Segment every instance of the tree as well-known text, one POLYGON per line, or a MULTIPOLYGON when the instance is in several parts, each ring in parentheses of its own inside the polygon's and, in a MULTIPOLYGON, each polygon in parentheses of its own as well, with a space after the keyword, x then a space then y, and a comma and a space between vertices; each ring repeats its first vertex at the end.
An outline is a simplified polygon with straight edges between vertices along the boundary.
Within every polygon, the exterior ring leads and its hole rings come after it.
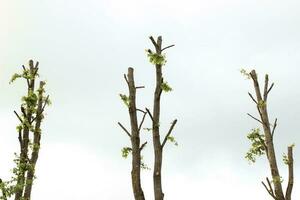
POLYGON ((165 136, 163 141, 160 140, 160 99, 162 91, 168 92, 172 90, 172 89, 167 82, 163 81, 162 71, 162 67, 166 62, 165 56, 161 53, 166 49, 174 46, 173 44, 162 49, 162 36, 158 37, 156 42, 152 36, 150 38, 155 47, 156 51, 154 54, 149 48, 147 52, 151 63, 155 65, 156 71, 156 86, 154 96, 153 116, 148 108, 146 108, 146 112, 136 108, 136 89, 143 88, 145 86, 136 87, 134 83, 133 68, 128 68, 128 75, 123 75, 129 88, 129 97, 121 93, 120 96, 122 100, 128 108, 129 112, 131 127, 131 133, 118 121, 119 125, 131 139, 131 147, 124 147, 122 150, 123 157, 127 157, 129 153, 132 153, 132 184, 135 200, 144 200, 145 198, 140 183, 141 183, 140 176, 140 169, 149 169, 142 161, 141 151, 148 142, 143 143, 140 147, 140 131, 146 115, 148 113, 152 121, 152 128, 144 128, 147 130, 152 130, 154 150, 154 164, 153 179, 155 200, 163 200, 164 194, 162 190, 161 177, 162 158, 163 148, 167 141, 168 140, 178 145, 176 141, 171 135, 173 129, 178 120, 173 121, 169 130, 165 136), (143 112, 143 117, 139 125, 137 121, 137 111, 143 112))
POLYGON ((268 186, 262 181, 264 187, 272 198, 276 200, 291 200, 291 195, 294 181, 293 168, 293 149, 294 145, 288 146, 288 155, 284 155, 283 159, 284 163, 288 165, 288 184, 284 195, 282 187, 282 181, 277 164, 274 145, 273 140, 274 133, 277 125, 277 117, 272 125, 270 124, 269 119, 267 108, 267 102, 268 96, 270 92, 274 85, 274 82, 269 86, 269 79, 267 74, 265 75, 264 88, 263 94, 261 92, 256 72, 253 69, 249 74, 245 70, 241 70, 241 74, 242 73, 253 80, 254 87, 256 95, 255 99, 252 94, 248 93, 251 98, 255 104, 260 118, 257 118, 252 115, 248 113, 249 116, 260 123, 263 128, 263 134, 260 133, 260 128, 252 129, 251 133, 248 134, 248 138, 252 143, 250 149, 245 156, 249 161, 254 163, 256 156, 260 156, 265 154, 268 160, 271 174, 272 178, 272 182, 267 177, 266 179, 268 186))
POLYGON ((155 53, 149 49, 147 50, 149 59, 151 63, 155 65, 156 75, 156 83, 154 95, 153 114, 151 114, 149 109, 146 109, 151 118, 152 122, 152 137, 154 149, 154 167, 153 176, 154 190, 155 200, 164 200, 164 194, 162 189, 161 176, 163 149, 165 144, 168 139, 173 142, 177 143, 174 139, 174 137, 170 136, 172 131, 174 127, 177 122, 177 119, 174 120, 171 125, 168 132, 161 143, 160 124, 160 100, 162 91, 168 92, 172 90, 172 89, 168 84, 163 78, 162 72, 162 68, 166 63, 165 55, 162 54, 163 51, 175 45, 172 45, 162 48, 162 38, 163 37, 159 36, 156 42, 152 36, 150 36, 150 39, 155 48, 155 53))
POLYGON ((147 142, 143 143, 140 147, 140 131, 145 118, 147 112, 141 110, 136 108, 136 88, 143 88, 143 86, 139 87, 135 87, 134 76, 134 68, 128 68, 128 72, 127 77, 124 73, 125 82, 126 81, 129 91, 129 96, 124 95, 120 94, 122 100, 128 108, 130 118, 131 130, 131 134, 119 121, 118 124, 125 132, 129 137, 131 141, 131 147, 124 147, 122 150, 122 155, 126 158, 131 151, 132 155, 132 170, 131 172, 132 186, 135 200, 145 200, 144 194, 141 185, 141 181, 140 176, 141 166, 143 166, 143 162, 141 160, 141 152, 147 143, 147 142), (139 125, 137 119, 137 111, 143 112, 143 117, 139 125))
POLYGON ((14 74, 11 79, 10 83, 14 82, 16 79, 21 78, 25 79, 27 84, 27 95, 22 97, 22 103, 20 107, 21 115, 19 115, 15 110, 14 112, 20 122, 20 123, 17 127, 20 150, 19 154, 14 153, 16 157, 14 161, 17 165, 13 170, 13 175, 10 181, 3 182, 1 179, 0 184, 2 195, 0 198, 6 200, 8 197, 15 196, 15 200, 30 200, 31 196, 33 182, 35 178, 35 169, 39 154, 41 137, 42 133, 41 124, 44 118, 44 110, 46 106, 50 104, 49 95, 45 97, 45 81, 40 81, 39 84, 38 89, 35 88, 36 80, 38 76, 39 64, 38 62, 34 63, 31 59, 29 62, 29 67, 22 66, 23 70, 22 74, 14 74))

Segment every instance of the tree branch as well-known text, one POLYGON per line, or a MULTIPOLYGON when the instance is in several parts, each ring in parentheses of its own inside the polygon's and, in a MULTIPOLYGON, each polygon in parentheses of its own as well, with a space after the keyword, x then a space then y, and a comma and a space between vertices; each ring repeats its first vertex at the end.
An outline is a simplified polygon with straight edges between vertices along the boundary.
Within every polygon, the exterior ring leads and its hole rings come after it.
POLYGON ((256 104, 258 104, 256 100, 254 98, 250 92, 248 92, 248 94, 250 97, 255 103, 256 104))
POLYGON ((277 118, 276 117, 273 127, 271 134, 273 140, 273 138, 274 132, 277 125, 277 118))
POLYGON ((255 117, 248 113, 246 114, 249 116, 260 123, 263 124, 263 122, 255 117))
POLYGON ((149 37, 151 41, 155 47, 156 48, 157 48, 157 44, 152 36, 149 37))
POLYGON ((22 124, 23 122, 23 121, 16 111, 14 111, 15 114, 20 121, 22 124))
POLYGON ((147 142, 148 141, 144 142, 141 146, 139 150, 142 151, 145 146, 146 146, 147 142))
POLYGON ((118 121, 118 125, 124 130, 127 135, 131 138, 131 135, 123 125, 119 122, 118 121))
POLYGON ((138 130, 140 132, 142 125, 144 121, 145 117, 147 113, 148 112, 144 112, 144 114, 141 122, 140 123, 138 130))
POLYGON ((127 78, 126 74, 124 74, 124 78, 129 88, 129 82, 127 78))
POLYGON ((165 50, 174 46, 176 45, 168 45, 170 46, 164 47, 161 51, 161 52, 165 50))
POLYGON ((153 123, 154 121, 154 120, 152 115, 149 109, 147 108, 145 108, 150 117, 152 121, 153 123))
POLYGON ((274 84, 273 82, 267 92, 267 94, 270 92, 274 85, 274 84))
POLYGON ((265 189, 266 189, 270 196, 271 196, 276 200, 277 200, 276 196, 274 194, 273 190, 269 181, 268 178, 266 178, 269 186, 270 188, 269 190, 263 181, 261 182, 263 185, 265 189))
POLYGON ((268 84, 269 78, 268 80, 268 76, 266 73, 265 78, 264 92, 263 99, 266 103, 268 93, 267 92, 268 88, 268 84))
POLYGON ((177 122, 177 119, 175 119, 172 123, 171 127, 170 127, 168 132, 164 139, 162 144, 161 147, 163 148, 166 142, 174 127, 177 122))
POLYGON ((45 100, 41 110, 40 112, 36 114, 36 116, 32 119, 30 123, 31 123, 35 120, 36 120, 37 117, 41 117, 40 116, 44 111, 46 105, 49 98, 49 95, 48 95, 45 100))
POLYGON ((136 86, 138 87, 134 87, 137 89, 145 88, 145 86, 136 86))

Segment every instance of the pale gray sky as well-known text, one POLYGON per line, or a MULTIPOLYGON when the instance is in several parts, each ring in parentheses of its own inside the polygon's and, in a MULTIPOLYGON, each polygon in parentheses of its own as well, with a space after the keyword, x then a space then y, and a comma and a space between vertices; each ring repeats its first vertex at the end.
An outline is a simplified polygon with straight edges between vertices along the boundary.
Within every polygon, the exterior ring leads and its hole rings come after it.
MULTIPOLYGON (((19 106, 25 87, 24 82, 18 81, 13 85, 8 84, 11 75, 30 59, 38 60, 40 64, 40 76, 48 81, 47 88, 53 102, 44 121, 41 153, 37 168, 37 178, 33 193, 33 200, 84 200, 106 200, 133 199, 130 178, 131 161, 121 158, 121 148, 130 144, 128 138, 117 125, 118 120, 129 128, 127 109, 120 100, 118 94, 128 92, 123 77, 129 67, 135 67, 136 84, 147 86, 144 90, 138 90, 138 105, 142 108, 152 106, 154 83, 154 67, 148 62, 144 49, 153 48, 148 36, 163 35, 163 45, 177 45, 167 51, 167 64, 164 68, 164 77, 175 90, 162 96, 162 130, 166 132, 173 118, 179 118, 173 134, 180 146, 169 144, 165 148, 163 166, 163 187, 166 200, 198 199, 271 200, 260 182, 269 174, 266 158, 262 158, 254 165, 249 165, 244 156, 250 144, 245 137, 250 129, 259 125, 245 113, 256 114, 255 107, 247 95, 248 91, 253 92, 252 83, 240 75, 239 69, 256 69, 261 79, 266 72, 275 84, 269 98, 270 119, 278 118, 278 127, 274 137, 282 176, 286 180, 287 168, 280 160, 288 145, 295 142, 295 181, 293 199, 300 199, 298 178, 300 174, 298 163, 300 138, 298 128, 300 112, 299 104, 300 26, 300 2, 268 0, 241 1, 233 0, 221 1, 187 0, 183 1, 165 0, 146 1, 142 0, 112 0, 34 1, 0 0, 0 129, 1 133, 0 148, 0 177, 9 177, 14 152, 19 150, 15 127, 18 122, 13 113, 19 106)), ((142 181, 147 199, 153 199, 151 171, 144 171, 142 181)), ((144 153, 145 161, 152 168, 152 148, 149 144, 144 153)), ((141 134, 142 141, 147 140, 151 144, 150 133, 141 134)))

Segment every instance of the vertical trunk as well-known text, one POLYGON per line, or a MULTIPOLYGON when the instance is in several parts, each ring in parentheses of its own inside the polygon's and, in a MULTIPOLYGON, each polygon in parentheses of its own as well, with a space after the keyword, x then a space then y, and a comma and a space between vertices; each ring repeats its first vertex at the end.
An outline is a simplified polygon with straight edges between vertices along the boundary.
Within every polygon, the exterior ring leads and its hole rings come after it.
POLYGON ((250 74, 253 80, 255 90, 257 99, 257 107, 262 121, 265 138, 265 142, 267 149, 267 156, 272 177, 274 185, 275 195, 278 199, 279 200, 284 200, 284 196, 281 183, 280 180, 280 176, 276 160, 276 158, 273 141, 273 135, 272 135, 268 116, 267 107, 267 98, 268 92, 267 88, 268 80, 268 76, 266 76, 265 81, 264 99, 263 99, 261 94, 260 89, 255 70, 252 70, 250 74))
POLYGON ((38 105, 36 113, 36 123, 34 129, 33 149, 32 151, 31 158, 29 162, 31 166, 28 170, 26 179, 24 196, 24 200, 30 200, 34 176, 35 172, 35 168, 38 157, 40 146, 41 132, 40 125, 41 127, 41 122, 43 118, 42 114, 43 110, 43 87, 46 83, 42 81, 40 83, 38 97, 38 105))
MULTIPOLYGON (((30 131, 28 126, 32 119, 32 111, 29 107, 29 105, 27 105, 25 112, 26 116, 23 118, 28 122, 27 125, 23 125, 24 129, 23 128, 22 145, 20 146, 24 147, 21 149, 20 158, 20 165, 19 169, 20 169, 17 180, 17 184, 15 196, 15 200, 19 200, 22 198, 24 190, 25 184, 25 180, 26 170, 28 163, 28 153, 29 139, 29 135, 30 131)), ((28 87, 28 95, 29 97, 30 93, 34 92, 35 84, 35 80, 34 78, 30 80, 27 79, 28 87)), ((33 77, 36 72, 36 70, 33 65, 33 61, 31 59, 29 62, 29 72, 33 77)))
MULTIPOLYGON (((164 198, 164 194, 162 188, 161 178, 162 158, 162 147, 160 139, 160 126, 159 128, 160 122, 160 99, 162 91, 161 87, 163 79, 162 74, 162 65, 156 64, 156 84, 154 96, 153 118, 153 123, 152 127, 153 133, 152 138, 153 136, 154 154, 154 169, 153 174, 154 190, 155 200, 163 200, 164 198)), ((159 36, 156 43, 155 47, 157 55, 161 55, 162 36, 159 36)))
POLYGON ((293 164, 293 145, 288 147, 288 178, 289 176, 288 181, 288 185, 286 191, 286 195, 285 200, 291 200, 291 195, 294 182, 293 164))
POLYGON ((139 129, 137 120, 136 99, 136 89, 134 81, 133 68, 129 68, 128 71, 128 76, 129 98, 130 102, 129 103, 129 109, 131 128, 131 133, 132 155, 132 169, 131 173, 132 181, 132 186, 135 199, 136 200, 145 200, 144 194, 142 188, 141 189, 140 173, 141 159, 140 148, 140 144, 139 129))

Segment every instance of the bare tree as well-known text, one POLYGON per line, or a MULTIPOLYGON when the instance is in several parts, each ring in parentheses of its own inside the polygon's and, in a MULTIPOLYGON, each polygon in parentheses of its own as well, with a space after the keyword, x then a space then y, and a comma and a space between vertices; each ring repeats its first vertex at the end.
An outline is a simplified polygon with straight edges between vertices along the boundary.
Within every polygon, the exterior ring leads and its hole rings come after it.
POLYGON ((27 95, 22 98, 22 103, 20 107, 21 114, 15 111, 14 112, 21 124, 17 126, 20 149, 19 155, 16 154, 16 158, 15 160, 16 166, 13 170, 14 175, 10 181, 5 182, 1 182, 2 195, 1 199, 7 199, 7 197, 15 196, 15 200, 30 200, 31 196, 33 182, 35 177, 35 169, 39 154, 41 135, 42 131, 41 128, 41 124, 44 117, 44 110, 46 106, 50 104, 49 96, 44 95, 45 91, 44 87, 45 85, 45 81, 40 81, 37 91, 35 90, 36 80, 38 76, 39 63, 33 64, 35 63, 30 59, 28 69, 23 64, 23 72, 20 74, 14 74, 10 82, 11 83, 19 78, 25 79, 27 84, 27 95))
POLYGON ((142 162, 141 159, 141 152, 147 143, 147 142, 143 143, 140 147, 140 131, 145 118, 147 112, 141 110, 136 108, 136 89, 143 88, 143 86, 137 87, 135 86, 134 77, 134 68, 128 68, 128 72, 127 77, 124 73, 124 77, 129 89, 129 96, 124 95, 120 93, 120 96, 124 103, 128 106, 128 110, 130 118, 131 132, 129 132, 119 121, 118 123, 119 125, 129 137, 131 141, 131 147, 127 147, 123 148, 122 153, 123 151, 123 157, 127 157, 128 153, 131 152, 132 154, 132 170, 131 172, 132 186, 135 200, 145 200, 144 194, 141 185, 141 180, 140 175, 142 162), (138 125, 137 115, 137 111, 143 112, 143 117, 140 123, 138 125))
POLYGON ((274 145, 273 140, 274 133, 277 125, 277 117, 272 125, 270 124, 269 119, 267 108, 267 102, 268 96, 270 92, 274 85, 273 82, 269 87, 269 80, 268 75, 265 75, 264 88, 262 93, 260 88, 256 72, 253 69, 249 74, 244 70, 240 71, 253 80, 254 87, 256 95, 256 99, 251 93, 248 93, 251 98, 255 104, 260 118, 257 118, 252 115, 248 113, 249 116, 260 123, 262 125, 264 134, 260 134, 260 129, 252 129, 252 131, 247 137, 252 142, 252 146, 245 156, 250 162, 255 162, 255 157, 265 154, 268 160, 271 174, 272 178, 272 182, 267 177, 266 179, 267 185, 262 181, 264 187, 272 198, 276 200, 291 200, 291 196, 293 185, 294 180, 293 171, 293 149, 294 145, 288 146, 288 154, 283 156, 284 163, 288 165, 288 184, 284 195, 282 187, 282 181, 277 164, 274 145))
POLYGON ((146 109, 151 118, 152 122, 152 134, 154 150, 154 167, 153 176, 154 190, 155 200, 164 200, 164 194, 162 189, 161 174, 163 150, 165 144, 168 139, 174 142, 174 138, 170 136, 171 133, 177 121, 176 118, 172 123, 167 134, 166 134, 164 138, 161 143, 160 126, 160 99, 163 90, 167 92, 172 90, 168 83, 163 80, 162 70, 163 64, 164 66, 166 62, 165 55, 161 53, 167 49, 174 46, 173 44, 162 49, 162 38, 163 37, 159 36, 156 42, 152 36, 150 36, 150 39, 155 48, 155 53, 148 49, 148 57, 150 58, 150 62, 155 65, 156 73, 156 85, 155 87, 154 98, 153 115, 151 114, 149 109, 146 109))

